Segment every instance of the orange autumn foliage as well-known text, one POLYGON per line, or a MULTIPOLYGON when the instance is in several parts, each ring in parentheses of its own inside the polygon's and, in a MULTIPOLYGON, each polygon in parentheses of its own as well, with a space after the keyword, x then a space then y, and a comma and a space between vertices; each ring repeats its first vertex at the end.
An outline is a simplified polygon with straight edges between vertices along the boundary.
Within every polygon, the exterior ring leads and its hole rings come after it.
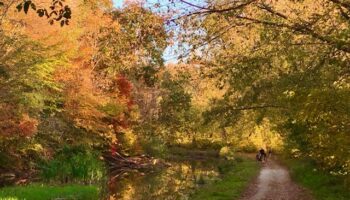
POLYGON ((33 135, 37 132, 37 127, 39 123, 38 120, 35 119, 30 117, 29 115, 25 114, 22 117, 22 118, 19 123, 18 127, 20 131, 20 135, 23 136, 29 137, 33 135))

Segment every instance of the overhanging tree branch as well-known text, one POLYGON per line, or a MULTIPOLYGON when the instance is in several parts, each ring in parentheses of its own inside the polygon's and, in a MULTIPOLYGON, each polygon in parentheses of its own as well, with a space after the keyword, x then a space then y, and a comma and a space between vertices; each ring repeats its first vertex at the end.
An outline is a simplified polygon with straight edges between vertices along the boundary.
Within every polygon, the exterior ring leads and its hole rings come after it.
POLYGON ((179 1, 192 7, 193 7, 204 10, 209 10, 211 9, 203 6, 201 6, 197 5, 190 2, 183 0, 181 0, 179 1))
POLYGON ((330 38, 331 37, 324 36, 316 32, 307 26, 300 24, 291 25, 269 21, 252 18, 239 15, 234 17, 237 17, 235 18, 253 22, 257 24, 267 25, 268 26, 280 28, 284 28, 297 32, 301 34, 308 35, 325 43, 332 46, 337 49, 345 52, 350 53, 350 44, 343 41, 330 38))
MULTIPOLYGON (((307 35, 324 43, 333 47, 334 48, 347 53, 350 53, 350 43, 333 37, 329 36, 329 34, 323 34, 316 31, 311 28, 312 25, 316 23, 319 19, 315 19, 314 21, 310 22, 294 23, 290 23, 290 19, 286 15, 275 10, 270 6, 262 3, 255 5, 260 9, 289 22, 280 22, 268 21, 245 16, 242 14, 232 16, 235 18, 252 22, 257 24, 261 24, 267 26, 279 28, 284 28, 289 30, 303 35, 307 35)), ((257 0, 252 0, 242 4, 223 9, 218 9, 194 5, 202 10, 185 15, 187 16, 219 13, 223 14, 223 13, 235 10, 242 9, 255 2, 257 0)), ((349 10, 350 10, 350 2, 343 1, 337 0, 328 0, 349 10)), ((192 3, 188 2, 189 1, 180 0, 188 5, 192 6, 192 3)))
POLYGON ((275 10, 273 10, 271 6, 264 4, 259 4, 258 7, 264 10, 265 10, 270 13, 276 16, 280 17, 284 19, 288 19, 289 18, 285 15, 275 10))
POLYGON ((218 9, 214 8, 200 6, 189 2, 188 1, 181 0, 179 1, 195 8, 201 9, 194 12, 192 12, 183 16, 180 16, 179 18, 192 16, 195 15, 204 15, 214 13, 225 13, 231 11, 242 9, 247 6, 257 1, 258 0, 251 0, 245 3, 240 3, 242 4, 237 5, 222 9, 218 9))

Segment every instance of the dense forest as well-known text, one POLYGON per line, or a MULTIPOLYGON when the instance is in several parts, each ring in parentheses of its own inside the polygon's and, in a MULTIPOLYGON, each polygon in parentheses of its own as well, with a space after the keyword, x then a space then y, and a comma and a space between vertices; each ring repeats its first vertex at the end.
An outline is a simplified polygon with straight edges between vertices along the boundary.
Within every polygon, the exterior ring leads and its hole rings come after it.
POLYGON ((139 169, 139 166, 168 165, 165 160, 173 155, 206 157, 211 150, 227 160, 234 159, 238 153, 255 153, 262 147, 289 159, 308 160, 314 168, 340 180, 345 187, 349 188, 350 176, 350 1, 343 0, 205 0, 124 1, 123 6, 116 7, 111 0, 0 0, 0 186, 25 185, 39 181, 48 184, 67 184, 96 185, 106 182, 106 175, 117 168, 118 176, 128 168, 139 169), (121 172, 120 165, 112 162, 126 163, 121 172))

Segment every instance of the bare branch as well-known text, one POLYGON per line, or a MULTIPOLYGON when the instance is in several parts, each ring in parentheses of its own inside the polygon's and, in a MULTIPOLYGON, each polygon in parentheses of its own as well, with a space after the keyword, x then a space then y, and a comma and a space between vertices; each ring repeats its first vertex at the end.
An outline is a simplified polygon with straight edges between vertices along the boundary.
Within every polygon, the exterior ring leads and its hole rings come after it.
POLYGON ((222 13, 231 11, 241 9, 257 1, 258 0, 252 0, 248 1, 248 2, 237 5, 224 9, 210 9, 206 11, 203 12, 214 13, 222 13))
POLYGON ((272 14, 282 18, 284 19, 288 19, 289 18, 285 15, 277 11, 273 10, 271 6, 265 4, 261 4, 257 6, 262 9, 267 11, 272 14))
MULTIPOLYGON (((223 13, 235 10, 238 10, 243 8, 257 1, 258 0, 251 0, 245 3, 244 3, 230 7, 223 9, 218 9, 206 7, 198 6, 183 0, 180 0, 180 1, 196 8, 199 8, 200 10, 195 11, 179 17, 176 19, 184 18, 182 17, 187 17, 195 15, 205 15, 215 13, 223 13)), ((172 20, 173 21, 177 19, 172 20)))
POLYGON ((190 2, 183 0, 181 0, 179 1, 192 7, 193 7, 204 10, 210 10, 210 8, 205 7, 194 4, 190 2))

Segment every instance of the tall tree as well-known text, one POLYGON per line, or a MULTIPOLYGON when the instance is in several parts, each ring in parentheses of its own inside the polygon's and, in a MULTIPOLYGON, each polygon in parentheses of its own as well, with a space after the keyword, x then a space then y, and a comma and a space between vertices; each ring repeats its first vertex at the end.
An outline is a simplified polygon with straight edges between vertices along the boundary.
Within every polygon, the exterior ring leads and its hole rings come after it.
POLYGON ((186 42, 193 48, 198 49, 193 54, 202 57, 202 62, 206 64, 210 70, 209 76, 218 78, 219 84, 228 88, 223 98, 216 101, 210 112, 211 119, 217 119, 227 124, 238 122, 239 117, 244 117, 242 111, 251 110, 265 117, 280 127, 280 131, 286 138, 291 148, 297 148, 310 157, 317 161, 323 166, 341 175, 349 172, 349 135, 347 130, 349 126, 349 101, 350 95, 349 80, 349 36, 348 9, 346 1, 251 1, 211 1, 202 5, 196 5, 186 1, 181 2, 196 9, 178 19, 184 28, 192 35, 186 34, 186 42))

